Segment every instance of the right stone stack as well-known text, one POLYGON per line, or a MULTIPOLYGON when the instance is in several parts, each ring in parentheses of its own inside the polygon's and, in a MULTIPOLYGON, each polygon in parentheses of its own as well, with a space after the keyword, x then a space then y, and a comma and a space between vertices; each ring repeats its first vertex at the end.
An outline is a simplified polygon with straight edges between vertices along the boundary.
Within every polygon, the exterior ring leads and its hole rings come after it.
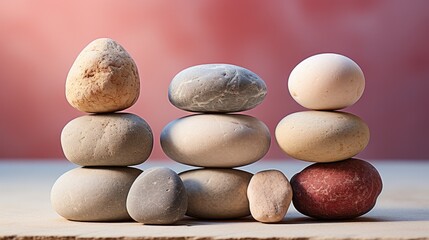
POLYGON ((358 65, 348 57, 332 53, 325 53, 312 56, 304 60, 295 67, 290 75, 288 83, 289 91, 295 101, 310 111, 292 113, 281 120, 276 128, 275 135, 279 146, 288 155, 296 159, 315 163, 294 176, 291 180, 293 191, 293 204, 298 211, 308 216, 321 219, 350 219, 364 214, 373 208, 382 188, 381 178, 376 169, 370 164, 364 161, 352 158, 366 148, 369 141, 370 133, 367 124, 359 117, 349 113, 336 111, 352 105, 357 102, 363 93, 365 85, 364 74, 358 65))

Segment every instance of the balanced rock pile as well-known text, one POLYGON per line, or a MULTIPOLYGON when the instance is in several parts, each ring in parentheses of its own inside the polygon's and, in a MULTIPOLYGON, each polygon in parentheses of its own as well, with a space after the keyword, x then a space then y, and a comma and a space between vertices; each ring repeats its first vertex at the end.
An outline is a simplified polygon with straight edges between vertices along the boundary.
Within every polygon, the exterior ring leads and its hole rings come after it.
POLYGON ((364 161, 351 158, 363 150, 369 142, 370 133, 367 124, 357 116, 344 112, 334 111, 353 105, 363 94, 365 83, 363 72, 354 61, 344 56, 337 54, 326 53, 313 56, 306 59, 297 65, 290 74, 288 84, 289 92, 298 103, 312 111, 297 112, 289 115, 282 119, 276 129, 275 134, 278 144, 285 153, 294 158, 315 163, 294 176, 291 180, 293 191, 293 204, 298 211, 308 216, 323 219, 347 219, 356 217, 364 214, 373 208, 382 188, 381 178, 376 169, 370 164, 364 161))
MULTIPOLYGON (((188 196, 188 209, 186 214, 192 217, 208 219, 223 219, 240 218, 250 215, 249 200, 259 197, 258 190, 247 196, 252 174, 232 168, 253 163, 261 159, 267 152, 270 146, 271 137, 267 126, 261 121, 248 115, 231 113, 252 109, 261 103, 266 95, 267 89, 264 81, 254 73, 242 67, 226 64, 207 64, 190 67, 177 74, 173 79, 170 85, 168 94, 170 102, 176 107, 185 111, 201 113, 177 119, 169 123, 163 130, 161 134, 161 146, 166 155, 175 161, 192 166, 203 167, 179 174, 185 186, 188 196)), ((284 197, 279 200, 286 208, 281 218, 283 218, 289 204, 283 204, 284 197)), ((276 184, 283 184, 282 189, 287 188, 289 183, 286 178, 287 185, 284 181, 276 184)), ((258 178, 266 178, 273 174, 260 174, 258 178)), ((281 178, 279 171, 274 172, 275 179, 281 178)), ((253 185, 260 187, 260 182, 256 178, 253 185)), ((288 194, 291 199, 290 188, 282 194, 288 194)))
POLYGON ((80 111, 93 114, 85 115, 72 120, 64 128, 61 134, 61 143, 64 154, 68 160, 83 167, 74 169, 62 175, 53 186, 51 193, 51 202, 57 213, 67 219, 81 221, 119 221, 131 219, 126 207, 128 193, 133 183, 143 171, 128 166, 143 163, 150 155, 153 145, 153 137, 151 129, 145 120, 134 114, 117 112, 128 108, 136 102, 140 91, 140 81, 136 65, 133 60, 123 47, 111 39, 104 38, 95 40, 82 50, 72 66, 67 77, 66 86, 66 98, 73 107, 80 111))

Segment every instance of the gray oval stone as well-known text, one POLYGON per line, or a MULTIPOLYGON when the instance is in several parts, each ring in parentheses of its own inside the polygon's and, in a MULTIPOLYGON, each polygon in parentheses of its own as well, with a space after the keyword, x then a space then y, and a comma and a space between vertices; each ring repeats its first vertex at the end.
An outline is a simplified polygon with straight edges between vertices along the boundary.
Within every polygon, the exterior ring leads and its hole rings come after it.
POLYGON ((271 139, 268 127, 261 121, 251 116, 236 114, 197 114, 177 119, 168 124, 162 131, 160 138, 162 148, 166 155, 175 161, 189 165, 207 167, 234 167, 243 166, 257 161, 263 157, 269 149, 271 139))
POLYGON ((185 188, 181 179, 175 172, 170 169, 163 167, 155 167, 144 171, 134 182, 128 194, 127 201, 127 210, 131 217, 138 222, 148 224, 171 224, 183 218, 187 209, 187 196, 185 188))
POLYGON ((131 220, 126 208, 126 201, 128 192, 132 184, 142 171, 136 168, 122 167, 106 167, 94 168, 84 167, 70 170, 58 178, 51 190, 51 203, 55 211, 64 218, 77 221, 118 221, 131 220))
POLYGON ((247 69, 238 66, 227 64, 204 64, 190 67, 179 72, 173 79, 169 87, 168 94, 170 102, 178 108, 186 111, 197 112, 236 112, 248 110, 253 108, 260 104, 264 99, 267 93, 267 88, 265 83, 259 76, 247 69))
POLYGON ((187 171, 179 174, 185 186, 188 196, 188 209, 186 215, 197 218, 210 219, 229 219, 245 217, 250 215, 249 204, 247 196, 247 188, 252 174, 244 171, 233 169, 227 169, 204 168, 187 171))
POLYGON ((153 144, 153 137, 151 129, 145 120, 136 115, 128 113, 113 113, 107 114, 85 115, 72 120, 64 127, 61 136, 61 145, 66 158, 73 163, 83 166, 123 166, 136 165, 142 163, 147 160, 152 150, 153 144))

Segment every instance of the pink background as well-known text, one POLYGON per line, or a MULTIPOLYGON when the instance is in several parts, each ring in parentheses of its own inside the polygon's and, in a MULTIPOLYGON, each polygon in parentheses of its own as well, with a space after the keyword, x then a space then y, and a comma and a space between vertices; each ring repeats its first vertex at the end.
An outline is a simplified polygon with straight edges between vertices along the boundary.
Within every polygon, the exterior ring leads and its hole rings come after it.
MULTIPOLYGON (((175 74, 185 68, 197 64, 219 62, 231 63, 248 68, 266 80, 269 90, 264 103, 247 113, 265 121, 273 134, 276 125, 285 115, 304 109, 292 100, 287 90, 287 79, 292 68, 307 56, 323 52, 336 52, 349 56, 360 65, 366 75, 366 89, 362 98, 357 104, 344 110, 360 116, 367 122, 371 130, 370 146, 358 156, 371 159, 428 159, 429 114, 428 110, 429 96, 429 1, 422 0, 348 1, 253 1, 209 0, 181 1, 60 1, 2 0, 0 4, 0 138, 0 159, 21 158, 63 158, 59 138, 62 127, 70 120, 83 114, 69 106, 64 97, 65 78, 77 54, 92 40, 101 37, 113 38, 126 48, 138 65, 141 81, 141 95, 136 105, 125 111, 137 114, 147 120, 154 132, 155 146, 151 159, 166 159, 159 146, 159 133, 168 122, 189 113, 175 109, 168 101, 167 90, 170 81, 175 74)), ((271 149, 266 158, 287 158, 280 151, 273 137, 271 149)))

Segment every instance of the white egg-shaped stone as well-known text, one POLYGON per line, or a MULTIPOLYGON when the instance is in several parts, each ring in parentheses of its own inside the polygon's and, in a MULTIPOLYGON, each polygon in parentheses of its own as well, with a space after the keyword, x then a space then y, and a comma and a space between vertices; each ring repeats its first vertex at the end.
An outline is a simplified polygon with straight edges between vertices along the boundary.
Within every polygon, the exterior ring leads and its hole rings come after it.
POLYGON ((292 71, 289 77, 288 84, 289 91, 294 100, 304 107, 309 109, 318 110, 338 110, 352 105, 358 101, 362 95, 365 87, 365 80, 364 75, 361 69, 354 61, 347 57, 339 54, 329 53, 324 53, 309 57, 298 64, 292 71))

